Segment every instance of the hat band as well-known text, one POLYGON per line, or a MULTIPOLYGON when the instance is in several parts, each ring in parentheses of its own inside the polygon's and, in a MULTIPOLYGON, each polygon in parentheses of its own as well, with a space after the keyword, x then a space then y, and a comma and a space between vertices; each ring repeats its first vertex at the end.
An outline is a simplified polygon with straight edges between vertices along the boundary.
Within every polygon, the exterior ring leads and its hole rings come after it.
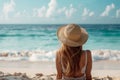
POLYGON ((65 36, 65 39, 59 39, 63 42, 62 43, 69 45, 70 44, 73 46, 80 46, 82 45, 77 42, 71 41, 73 40, 67 39, 65 36))

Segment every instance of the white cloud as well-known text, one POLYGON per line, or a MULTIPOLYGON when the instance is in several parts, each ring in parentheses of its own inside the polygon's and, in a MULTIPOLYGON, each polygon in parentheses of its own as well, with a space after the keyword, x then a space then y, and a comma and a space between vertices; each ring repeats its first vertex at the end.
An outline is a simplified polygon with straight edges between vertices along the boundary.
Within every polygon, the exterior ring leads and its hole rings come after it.
POLYGON ((89 10, 86 8, 84 8, 82 16, 87 16, 89 14, 89 10))
POLYGON ((43 7, 38 10, 38 16, 41 17, 45 16, 45 13, 46 9, 44 5, 43 7))
POLYGON ((28 17, 29 15, 26 10, 21 11, 23 12, 15 12, 17 13, 13 16, 16 17, 28 17))
POLYGON ((94 14, 94 12, 89 10, 90 9, 84 8, 82 16, 84 17, 85 16, 93 16, 94 14))
POLYGON ((60 14, 66 10, 66 7, 64 7, 60 9, 59 8, 57 12, 60 14))
POLYGON ((33 16, 42 17, 47 17, 48 18, 52 16, 53 15, 54 15, 57 4, 56 0, 51 0, 49 4, 48 2, 48 8, 47 8, 44 6, 43 6, 40 8, 34 8, 33 11, 33 16))
POLYGON ((65 14, 67 17, 71 17, 73 14, 74 12, 75 14, 76 10, 72 5, 73 4, 71 4, 69 9, 67 10, 66 8, 65 13, 65 14))
POLYGON ((115 8, 115 5, 112 3, 111 5, 107 5, 104 12, 99 16, 108 16, 110 11, 115 8))
POLYGON ((37 8, 33 9, 33 16, 37 16, 36 15, 39 17, 45 17, 46 9, 44 5, 43 7, 42 7, 38 9, 37 8))
POLYGON ((14 11, 15 3, 13 0, 9 0, 11 1, 8 3, 4 3, 3 8, 3 14, 5 18, 8 18, 9 13, 14 11))
POLYGON ((89 16, 93 16, 94 14, 94 12, 90 12, 89 15, 89 16))
POLYGON ((58 14, 64 13, 66 17, 70 18, 76 11, 76 10, 71 3, 69 7, 70 8, 64 7, 60 9, 59 8, 57 12, 60 13, 58 14))
POLYGON ((46 17, 48 17, 52 16, 56 8, 57 3, 56 0, 51 0, 49 4, 47 5, 49 6, 46 13, 46 17))
POLYGON ((120 17, 120 9, 116 10, 116 16, 117 18, 120 17))
POLYGON ((74 14, 76 10, 73 6, 72 4, 68 7, 70 8, 64 7, 62 8, 57 10, 57 12, 55 12, 56 8, 57 8, 57 4, 56 0, 51 0, 49 4, 48 5, 48 9, 44 6, 40 8, 34 8, 33 11, 33 17, 37 16, 38 17, 44 17, 48 18, 52 16, 58 14, 56 15, 63 13, 66 17, 70 17, 74 14))

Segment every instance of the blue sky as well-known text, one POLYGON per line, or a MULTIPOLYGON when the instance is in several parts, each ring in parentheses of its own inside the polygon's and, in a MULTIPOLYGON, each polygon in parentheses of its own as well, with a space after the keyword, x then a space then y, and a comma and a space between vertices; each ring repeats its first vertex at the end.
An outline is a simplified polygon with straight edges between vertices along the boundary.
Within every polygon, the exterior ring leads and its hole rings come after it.
POLYGON ((0 24, 64 24, 72 23, 89 24, 120 24, 120 0, 0 0, 0 24))

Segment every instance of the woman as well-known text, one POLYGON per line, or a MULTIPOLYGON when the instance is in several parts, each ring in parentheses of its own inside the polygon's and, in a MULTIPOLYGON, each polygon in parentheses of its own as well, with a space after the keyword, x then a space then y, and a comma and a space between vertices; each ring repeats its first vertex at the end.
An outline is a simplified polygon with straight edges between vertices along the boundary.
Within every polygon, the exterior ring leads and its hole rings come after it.
POLYGON ((63 26, 58 29, 57 34, 58 39, 62 42, 62 44, 61 48, 57 51, 56 58, 56 64, 57 74, 56 79, 59 80, 92 80, 91 74, 92 64, 92 59, 90 50, 82 50, 83 43, 84 45, 85 43, 86 42, 88 38, 88 34, 85 29, 79 26, 80 25, 72 24, 68 24, 70 25, 63 26))

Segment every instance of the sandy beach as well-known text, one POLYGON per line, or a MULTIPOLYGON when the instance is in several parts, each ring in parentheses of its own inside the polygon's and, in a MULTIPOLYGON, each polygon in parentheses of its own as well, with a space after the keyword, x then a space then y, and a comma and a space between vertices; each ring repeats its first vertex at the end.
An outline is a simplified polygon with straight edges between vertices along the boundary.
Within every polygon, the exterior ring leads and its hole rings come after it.
MULTIPOLYGON (((21 61, 0 61, 0 72, 1 70, 0 76, 0 80, 2 80, 3 77, 6 80, 11 80, 13 79, 9 76, 16 77, 17 74, 17 77, 20 76, 19 78, 21 79, 16 78, 16 79, 13 80, 26 80, 28 79, 23 79, 23 77, 27 76, 27 78, 30 78, 27 80, 36 80, 38 79, 43 80, 39 78, 47 78, 44 80, 55 80, 56 71, 55 64, 54 62, 44 62, 46 61, 42 62, 42 61, 37 62, 21 61), (12 75, 8 75, 8 73, 10 74, 12 75), (22 74, 23 76, 22 78, 21 76, 22 74), (5 75, 2 75, 3 74, 5 75)), ((103 80, 101 79, 108 80, 120 80, 120 61, 107 61, 103 60, 105 61, 99 61, 93 62, 92 74, 93 80, 103 80)))

